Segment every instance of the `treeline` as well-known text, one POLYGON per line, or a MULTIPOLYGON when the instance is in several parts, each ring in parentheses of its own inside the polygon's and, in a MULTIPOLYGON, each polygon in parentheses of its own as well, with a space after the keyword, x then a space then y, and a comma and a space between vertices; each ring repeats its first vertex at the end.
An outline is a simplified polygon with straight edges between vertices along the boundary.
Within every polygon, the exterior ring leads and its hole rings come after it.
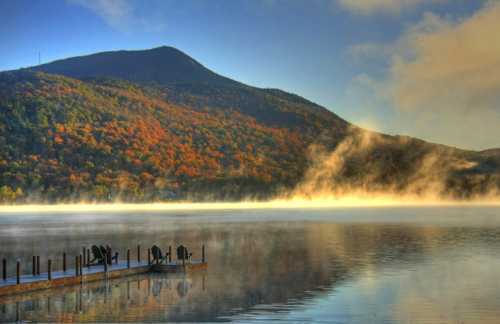
POLYGON ((163 98, 152 95, 153 90, 118 81, 80 81, 59 76, 24 71, 0 73, 0 189, 0 201, 5 202, 44 201, 105 201, 112 200, 141 201, 183 199, 209 188, 225 188, 220 197, 241 197, 245 183, 258 184, 259 192, 269 192, 267 188, 279 185, 288 186, 296 182, 303 174, 307 144, 298 130, 267 126, 235 109, 201 109, 172 103, 163 98))

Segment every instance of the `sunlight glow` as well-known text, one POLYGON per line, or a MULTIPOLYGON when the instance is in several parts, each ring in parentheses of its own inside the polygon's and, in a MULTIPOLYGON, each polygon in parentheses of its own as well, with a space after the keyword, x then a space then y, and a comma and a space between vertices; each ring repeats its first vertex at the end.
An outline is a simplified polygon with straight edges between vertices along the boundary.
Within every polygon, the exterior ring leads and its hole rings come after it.
POLYGON ((386 207, 419 207, 442 206, 500 206, 500 201, 496 200, 476 200, 472 201, 432 200, 404 199, 395 199, 389 196, 385 196, 368 198, 352 196, 336 198, 308 199, 296 198, 286 200, 282 199, 269 201, 218 202, 204 202, 200 203, 190 202, 154 203, 110 203, 106 204, 90 203, 58 204, 43 204, 9 205, 0 206, 0 213, 29 213, 86 212, 101 212, 144 211, 156 212, 182 210, 233 210, 256 209, 297 209, 320 208, 363 208, 386 207))

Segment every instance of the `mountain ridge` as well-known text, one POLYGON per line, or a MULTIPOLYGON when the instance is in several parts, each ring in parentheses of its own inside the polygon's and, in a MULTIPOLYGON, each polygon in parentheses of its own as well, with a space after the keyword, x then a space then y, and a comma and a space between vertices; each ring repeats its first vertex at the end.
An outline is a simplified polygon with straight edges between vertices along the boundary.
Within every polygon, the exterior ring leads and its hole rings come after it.
POLYGON ((149 83, 164 85, 168 83, 196 82, 223 85, 240 84, 238 82, 213 72, 183 52, 173 47, 167 46, 161 46, 155 48, 143 50, 127 50, 109 51, 67 58, 28 68, 30 70, 63 75, 79 79, 83 77, 112 77, 134 82, 149 83))
POLYGON ((131 201, 267 199, 299 191, 309 197, 327 190, 338 195, 357 190, 372 192, 390 191, 397 194, 427 195, 430 187, 440 196, 469 199, 494 193, 500 188, 500 153, 495 150, 484 152, 466 151, 405 136, 393 136, 364 130, 351 124, 325 108, 297 95, 277 89, 263 89, 249 86, 216 74, 182 52, 167 47, 141 51, 114 51, 56 61, 32 68, 0 72, 0 202, 8 203, 124 200, 131 201), (166 61, 154 76, 151 71, 159 59, 166 61), (103 62, 112 66, 102 67, 103 62))

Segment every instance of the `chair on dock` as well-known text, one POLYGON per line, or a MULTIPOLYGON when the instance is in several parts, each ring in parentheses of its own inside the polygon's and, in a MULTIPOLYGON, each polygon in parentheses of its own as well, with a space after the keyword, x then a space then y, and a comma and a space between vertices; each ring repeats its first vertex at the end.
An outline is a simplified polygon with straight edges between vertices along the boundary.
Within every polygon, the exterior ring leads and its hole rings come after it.
POLYGON ((107 249, 102 245, 100 245, 99 248, 100 251, 102 256, 104 257, 104 260, 106 260, 107 254, 107 249))
POLYGON ((112 255, 112 250, 110 246, 108 245, 105 247, 101 245, 100 248, 102 255, 108 260, 108 264, 110 264, 111 265, 113 261, 118 262, 118 252, 115 253, 115 255, 112 255))
POLYGON ((193 253, 189 253, 187 247, 180 245, 181 246, 177 247, 177 259, 180 260, 191 260, 192 254, 193 253))
POLYGON ((163 257, 161 249, 158 246, 154 245, 153 246, 151 249, 152 254, 153 258, 152 262, 155 263, 164 263, 162 262, 166 260, 168 254, 164 256, 163 257))
MULTIPOLYGON (((95 245, 91 246, 91 250, 93 257, 89 264, 91 265, 104 264, 107 260, 108 249, 101 245, 99 247, 95 245)), ((118 253, 115 253, 115 255, 111 257, 111 261, 113 261, 113 259, 116 263, 118 259, 118 253)))
POLYGON ((105 254, 102 253, 102 249, 95 245, 94 244, 91 248, 92 253, 93 257, 89 264, 91 265, 96 264, 103 264, 105 261, 105 254))

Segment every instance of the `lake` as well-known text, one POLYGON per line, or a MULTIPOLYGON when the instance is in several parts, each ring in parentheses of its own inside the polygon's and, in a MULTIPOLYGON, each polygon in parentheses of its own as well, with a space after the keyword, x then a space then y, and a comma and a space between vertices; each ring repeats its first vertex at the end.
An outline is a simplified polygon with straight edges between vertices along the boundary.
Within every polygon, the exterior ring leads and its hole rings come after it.
MULTIPOLYGON (((189 274, 149 274, 42 291, 0 298, 0 321, 73 321, 77 322, 174 321, 300 322, 340 323, 497 323, 500 316, 500 207, 455 207, 308 209, 278 209, 140 212, 25 214, 0 214, 0 258, 21 259, 24 273, 31 272, 31 255, 41 255, 43 272, 47 258, 53 259, 55 270, 60 269, 62 252, 75 256, 85 246, 108 243, 123 256, 128 247, 134 253, 138 243, 145 249, 157 243, 163 249, 182 243, 192 250, 194 258, 200 258, 202 243, 207 247, 208 270, 189 274)), ((11 261, 9 272, 13 274, 14 269, 11 261)))

